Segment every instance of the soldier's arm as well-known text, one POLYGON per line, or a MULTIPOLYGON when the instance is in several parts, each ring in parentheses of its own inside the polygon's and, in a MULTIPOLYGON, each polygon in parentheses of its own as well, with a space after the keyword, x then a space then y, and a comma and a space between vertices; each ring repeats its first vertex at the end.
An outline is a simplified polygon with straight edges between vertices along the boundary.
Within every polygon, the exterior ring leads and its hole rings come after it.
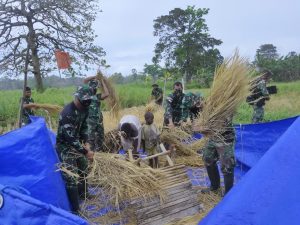
POLYGON ((97 78, 97 76, 92 76, 85 78, 83 81, 86 85, 88 82, 97 78))
POLYGON ((88 140, 89 135, 88 130, 87 120, 85 119, 82 124, 81 126, 80 135, 80 141, 84 143, 86 143, 88 140))
POLYGON ((62 131, 63 141, 68 145, 72 147, 77 151, 83 154, 86 154, 88 151, 84 148, 80 142, 80 141, 76 136, 75 132, 76 128, 75 125, 75 121, 72 116, 65 116, 61 119, 60 124, 60 125, 62 128, 61 133, 62 131))
POLYGON ((261 82, 259 85, 259 88, 261 92, 264 97, 269 97, 269 93, 267 89, 266 84, 265 82, 261 82))
POLYGON ((166 103, 166 106, 165 115, 164 115, 167 120, 168 118, 169 124, 169 126, 174 126, 172 119, 173 110, 171 106, 171 104, 173 100, 172 96, 168 96, 166 103))
POLYGON ((103 82, 103 77, 100 82, 101 82, 101 86, 103 87, 103 92, 101 94, 101 100, 102 100, 106 99, 109 95, 109 92, 107 87, 104 81, 103 82))

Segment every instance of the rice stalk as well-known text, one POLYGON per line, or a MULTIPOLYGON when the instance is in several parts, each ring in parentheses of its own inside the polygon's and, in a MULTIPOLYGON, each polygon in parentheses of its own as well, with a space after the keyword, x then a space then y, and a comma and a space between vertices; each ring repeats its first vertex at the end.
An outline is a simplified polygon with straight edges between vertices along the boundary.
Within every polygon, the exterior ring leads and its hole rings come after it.
POLYGON ((43 104, 34 103, 30 104, 34 106, 33 107, 37 109, 41 109, 45 110, 51 114, 57 114, 61 112, 63 108, 63 107, 57 105, 49 104, 43 104))
POLYGON ((218 137, 222 139, 222 135, 226 130, 230 129, 229 124, 232 120, 232 118, 238 107, 245 99, 248 94, 248 77, 250 71, 246 63, 246 59, 240 57, 237 51, 231 58, 227 59, 216 69, 215 73, 212 87, 209 95, 206 100, 204 104, 203 111, 195 121, 195 125, 196 131, 199 131, 207 136, 213 136, 218 137))

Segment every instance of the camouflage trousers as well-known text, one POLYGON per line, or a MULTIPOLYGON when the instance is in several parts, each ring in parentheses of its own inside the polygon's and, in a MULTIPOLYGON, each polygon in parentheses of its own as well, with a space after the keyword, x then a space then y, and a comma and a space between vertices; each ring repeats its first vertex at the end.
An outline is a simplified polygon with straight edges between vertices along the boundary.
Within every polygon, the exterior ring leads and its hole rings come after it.
POLYGON ((71 175, 64 172, 62 174, 67 188, 77 188, 79 183, 87 176, 88 170, 87 172, 88 166, 88 161, 86 157, 83 154, 71 149, 57 149, 58 154, 63 167, 64 167, 68 170, 74 174, 80 175, 78 176, 80 177, 71 176, 71 175))
POLYGON ((205 166, 212 166, 216 164, 219 159, 220 161, 221 167, 221 171, 222 171, 224 175, 231 174, 234 172, 235 163, 234 150, 234 143, 227 144, 227 143, 216 142, 211 140, 210 139, 204 148, 203 153, 203 160, 205 164, 205 166))
POLYGON ((104 138, 104 131, 103 122, 99 122, 99 119, 90 119, 90 117, 87 121, 88 125, 88 143, 90 144, 92 152, 93 151, 98 151, 102 150, 104 138))
POLYGON ((264 115, 264 110, 263 106, 261 106, 253 105, 253 110, 252 123, 259 123, 263 121, 264 115))

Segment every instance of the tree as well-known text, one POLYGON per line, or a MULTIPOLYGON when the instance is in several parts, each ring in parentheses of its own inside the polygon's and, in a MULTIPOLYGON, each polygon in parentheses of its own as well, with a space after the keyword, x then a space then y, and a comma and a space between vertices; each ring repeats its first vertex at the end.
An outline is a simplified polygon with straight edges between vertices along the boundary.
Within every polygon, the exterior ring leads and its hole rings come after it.
POLYGON ((158 78, 163 76, 163 71, 161 67, 159 65, 155 64, 149 64, 151 65, 145 64, 144 67, 144 72, 145 74, 149 74, 152 78, 153 82, 157 82, 156 81, 158 78))
POLYGON ((278 55, 276 47, 272 44, 262 44, 256 51, 255 61, 254 62, 255 66, 259 68, 260 70, 265 69, 269 69, 274 66, 275 63, 279 56, 278 55))
POLYGON ((202 68, 207 68, 207 63, 209 60, 209 65, 213 64, 213 68, 218 63, 218 59, 222 57, 219 52, 215 47, 216 45, 220 45, 223 41, 211 37, 208 31, 208 27, 203 16, 208 14, 209 9, 204 8, 195 9, 195 7, 188 6, 185 10, 178 8, 171 10, 168 15, 161 16, 154 20, 154 36, 159 37, 159 41, 155 47, 155 55, 153 58, 153 63, 158 63, 164 58, 166 67, 178 67, 186 76, 187 81, 190 81, 193 74, 196 74, 197 69, 202 68), (212 59, 212 52, 216 53, 212 59))
POLYGON ((29 69, 35 77, 38 91, 43 91, 43 86, 42 77, 47 73, 54 69, 54 50, 58 48, 69 52, 73 62, 76 66, 79 72, 83 69, 88 70, 90 64, 97 64, 101 63, 101 58, 104 54, 103 49, 93 44, 95 36, 91 26, 96 17, 96 12, 100 11, 97 5, 97 0, 92 0, 88 1, 82 0, 66 0, 62 1, 50 0, 0 0, 0 72, 10 75, 18 73, 24 69, 25 54, 29 48, 29 69))

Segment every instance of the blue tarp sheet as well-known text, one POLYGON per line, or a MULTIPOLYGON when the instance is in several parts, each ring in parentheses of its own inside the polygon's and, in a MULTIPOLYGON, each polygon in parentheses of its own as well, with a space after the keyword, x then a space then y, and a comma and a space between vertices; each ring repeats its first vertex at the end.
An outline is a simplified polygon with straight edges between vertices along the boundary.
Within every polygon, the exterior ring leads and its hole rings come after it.
POLYGON ((0 205, 0 224, 3 225, 89 225, 86 221, 74 215, 63 210, 35 199, 27 195, 13 189, 0 185, 0 195, 3 197, 4 203, 2 207, 0 205))
POLYGON ((56 172, 56 163, 58 163, 58 158, 53 145, 53 134, 50 134, 46 126, 44 118, 39 117, 33 117, 33 123, 19 129, 10 132, 0 136, 0 184, 7 186, 21 187, 27 190, 33 198, 66 210, 70 210, 67 196, 62 178, 60 172, 56 172))
POLYGON ((299 209, 300 211, 300 183, 299 179, 300 175, 300 143, 299 139, 300 131, 300 116, 286 120, 278 121, 265 124, 251 125, 258 128, 273 125, 275 135, 277 128, 282 135, 274 142, 269 139, 269 134, 263 133, 257 137, 257 142, 252 142, 253 147, 259 148, 264 144, 263 140, 269 141, 270 149, 266 150, 266 154, 254 152, 255 157, 249 160, 252 156, 249 154, 243 158, 245 164, 252 167, 239 183, 232 188, 232 189, 218 205, 198 224, 203 225, 241 225, 283 225, 287 224, 292 225, 296 225, 300 224, 299 209), (284 126, 290 123, 291 125, 284 131, 280 126, 284 126), (261 158, 257 155, 263 155, 261 158), (258 160, 257 164, 254 160, 258 160))

